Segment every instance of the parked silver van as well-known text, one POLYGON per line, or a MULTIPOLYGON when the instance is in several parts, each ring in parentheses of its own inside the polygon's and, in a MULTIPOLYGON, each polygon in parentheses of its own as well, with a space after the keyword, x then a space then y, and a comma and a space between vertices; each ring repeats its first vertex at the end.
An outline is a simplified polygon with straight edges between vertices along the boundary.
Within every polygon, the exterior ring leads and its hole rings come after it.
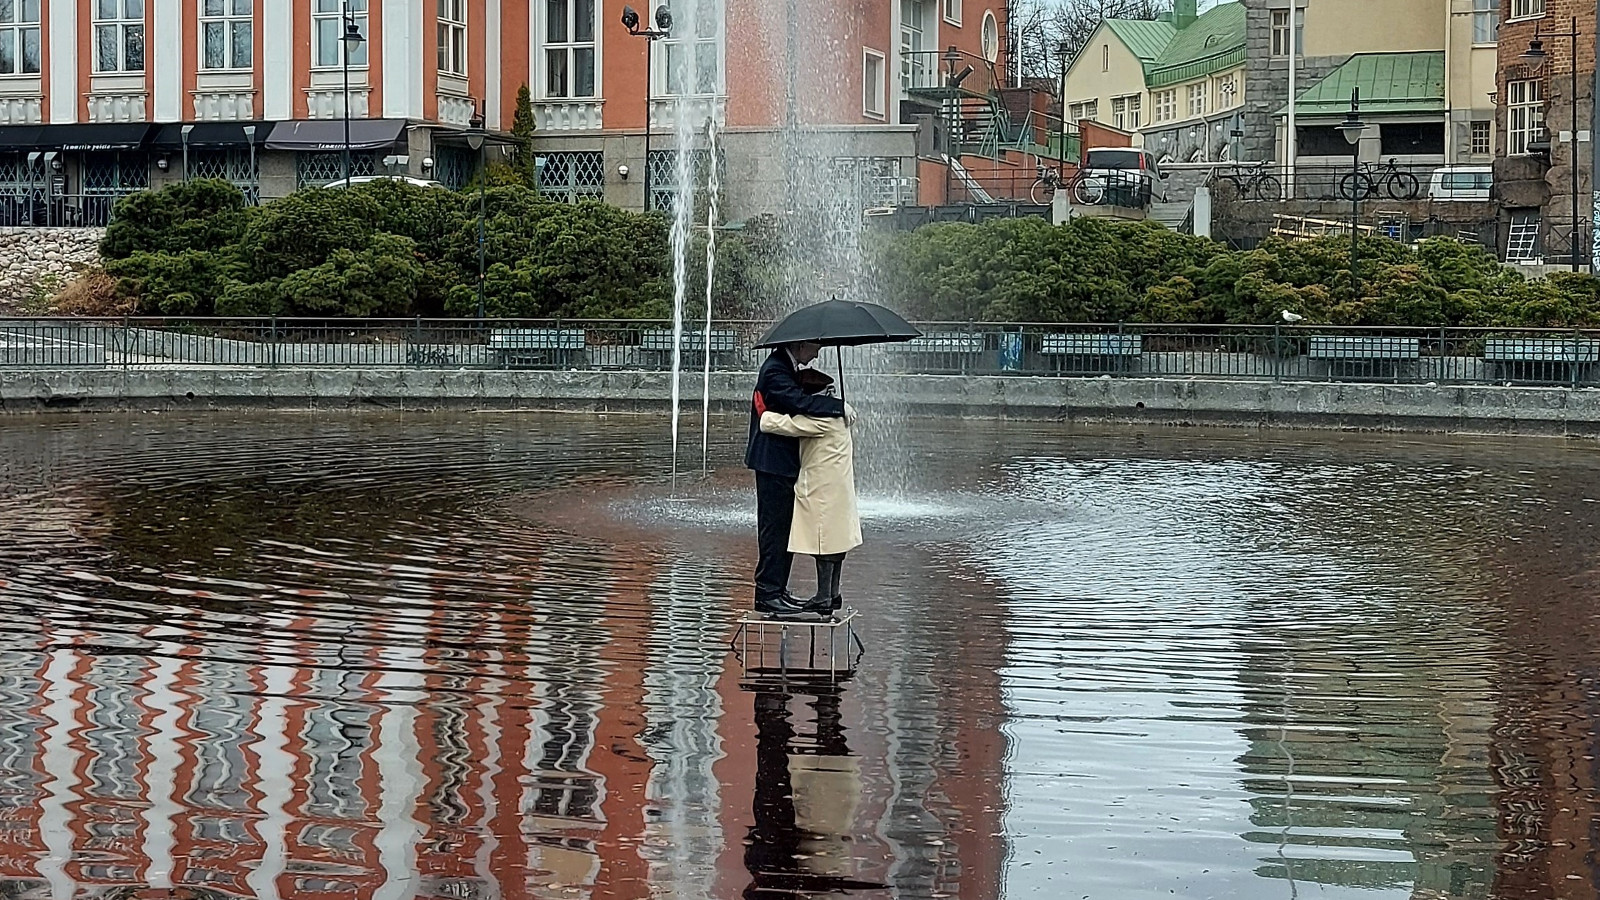
POLYGON ((1490 201, 1493 182, 1492 167, 1487 165, 1458 165, 1441 167, 1433 172, 1429 181, 1428 196, 1431 200, 1448 201, 1490 201))

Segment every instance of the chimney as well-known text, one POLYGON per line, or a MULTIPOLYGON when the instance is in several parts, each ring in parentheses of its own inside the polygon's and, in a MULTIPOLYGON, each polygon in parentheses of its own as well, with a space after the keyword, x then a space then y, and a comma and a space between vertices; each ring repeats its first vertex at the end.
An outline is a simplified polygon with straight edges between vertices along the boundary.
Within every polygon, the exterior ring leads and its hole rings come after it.
POLYGON ((1180 30, 1184 29, 1195 22, 1198 17, 1197 6, 1198 0, 1175 0, 1173 11, 1173 25, 1180 30))

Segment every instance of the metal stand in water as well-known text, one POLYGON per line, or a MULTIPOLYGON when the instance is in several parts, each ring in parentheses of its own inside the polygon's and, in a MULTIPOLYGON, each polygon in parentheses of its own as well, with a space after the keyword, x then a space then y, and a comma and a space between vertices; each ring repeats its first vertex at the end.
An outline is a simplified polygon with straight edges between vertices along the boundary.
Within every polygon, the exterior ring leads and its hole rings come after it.
POLYGON ((856 662, 866 649, 853 625, 859 613, 851 607, 846 607, 825 620, 780 619, 749 611, 738 622, 738 627, 730 643, 747 671, 758 669, 773 671, 769 663, 776 663, 776 672, 825 673, 831 676, 844 676, 854 671, 856 662), (778 640, 776 648, 768 649, 768 631, 776 631, 778 640), (796 632, 797 646, 790 648, 790 632, 796 632), (756 656, 752 657, 752 636, 756 656), (802 628, 807 633, 802 637, 798 634, 802 628), (825 639, 819 642, 819 631, 825 639))

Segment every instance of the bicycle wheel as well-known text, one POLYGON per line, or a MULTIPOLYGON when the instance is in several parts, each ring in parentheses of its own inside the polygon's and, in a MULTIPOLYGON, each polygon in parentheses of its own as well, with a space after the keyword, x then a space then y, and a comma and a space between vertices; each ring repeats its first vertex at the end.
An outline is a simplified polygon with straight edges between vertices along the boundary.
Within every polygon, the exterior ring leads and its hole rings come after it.
POLYGON ((1079 205, 1098 205, 1105 200, 1106 188, 1103 183, 1092 183, 1087 180, 1080 180, 1073 187, 1073 198, 1079 205))
POLYGON ((1239 180, 1234 176, 1228 175, 1216 179, 1212 186, 1213 195, 1220 200, 1229 201, 1241 198, 1244 194, 1244 190, 1239 180))
POLYGON ((1406 200, 1415 199, 1420 191, 1420 181, 1413 173, 1397 171, 1390 174, 1386 180, 1386 187, 1389 198, 1396 200, 1406 200))
POLYGON ((1376 185, 1372 178, 1365 173, 1353 172, 1345 175, 1340 179, 1339 190, 1341 197, 1346 200, 1366 200, 1376 192, 1376 185))
POLYGON ((1255 181, 1254 189, 1257 199, 1275 201, 1282 199, 1282 184, 1276 176, 1270 175, 1262 175, 1255 181))
POLYGON ((1030 191, 1030 198, 1035 205, 1047 205, 1052 202, 1055 189, 1055 185, 1043 179, 1038 179, 1032 185, 1030 191))

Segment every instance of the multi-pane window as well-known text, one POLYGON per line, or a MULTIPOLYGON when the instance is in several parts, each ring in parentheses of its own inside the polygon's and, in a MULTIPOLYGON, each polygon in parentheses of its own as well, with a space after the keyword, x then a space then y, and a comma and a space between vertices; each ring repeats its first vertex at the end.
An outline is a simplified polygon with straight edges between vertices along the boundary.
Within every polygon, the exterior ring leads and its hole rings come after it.
MULTIPOLYGON (((1291 33, 1290 28, 1291 10, 1272 10, 1270 19, 1271 41, 1271 55, 1276 58, 1285 58, 1289 56, 1291 33)), ((1296 56, 1304 56, 1304 15, 1296 15, 1294 19, 1293 40, 1296 56)))
POLYGON ((1206 110, 1207 87, 1205 83, 1190 84, 1187 89, 1188 99, 1188 116, 1201 116, 1205 114, 1206 110))
POLYGON ((539 167, 539 192, 550 199, 571 203, 586 199, 601 200, 606 185, 602 151, 557 151, 543 155, 543 165, 539 167))
POLYGON ((40 24, 41 0, 0 0, 0 75, 25 74, 40 74, 42 61, 40 24))
POLYGON ((1543 16, 1546 10, 1546 0, 1511 0, 1511 19, 1543 16))
POLYGON ((927 5, 923 0, 901 0, 901 21, 900 48, 902 89, 909 89, 928 86, 931 82, 933 69, 924 47, 924 11, 927 5))
POLYGON ((671 96, 720 94, 721 83, 720 46, 716 0, 692 0, 696 5, 691 28, 678 16, 672 37, 664 40, 662 93, 671 96))
MULTIPOLYGON (((304 152, 297 154, 297 183, 298 187, 319 186, 344 178, 344 157, 341 151, 328 152, 304 152)), ((373 152, 358 151, 350 153, 350 176, 355 177, 375 175, 378 170, 377 157, 373 152)))
POLYGON ((438 0, 437 30, 438 48, 438 71, 442 73, 463 76, 467 75, 467 19, 466 0, 438 0))
POLYGON ((956 25, 960 25, 962 18, 962 0, 943 0, 943 16, 946 21, 956 25))
POLYGON ((1473 121, 1471 125, 1471 153, 1475 155, 1488 155, 1492 152, 1491 135, 1491 123, 1487 121, 1473 121))
POLYGON ((1544 139, 1544 120, 1545 114, 1542 82, 1537 80, 1522 80, 1507 82, 1507 153, 1511 155, 1528 154, 1530 143, 1544 139))
POLYGON ((1500 0, 1474 0, 1473 10, 1474 44, 1489 44, 1498 42, 1500 0))
POLYGON ((252 67, 253 39, 252 0, 202 0, 200 23, 202 38, 202 68, 211 70, 228 69, 248 69, 252 67))
POLYGON ((1098 100, 1089 100, 1069 105, 1069 121, 1075 122, 1083 120, 1098 121, 1098 100))
POLYGON ((1128 131, 1136 130, 1139 126, 1139 96, 1114 97, 1111 102, 1113 126, 1121 130, 1128 131))
POLYGON ((865 114, 874 117, 883 117, 885 110, 885 86, 884 81, 885 59, 883 55, 867 49, 864 53, 863 78, 863 110, 865 114))
MULTIPOLYGON (((363 38, 369 37, 367 13, 368 0, 313 0, 314 66, 331 68, 343 66, 344 38, 346 21, 353 22, 363 38)), ((348 62, 350 66, 363 67, 367 65, 369 40, 350 45, 348 62)))
POLYGON ((145 64, 145 51, 144 0, 95 0, 93 23, 95 46, 95 72, 143 72, 145 64))
POLYGON ((1215 108, 1219 110, 1227 109, 1233 106, 1237 98, 1237 82, 1235 73, 1229 73, 1218 77, 1216 84, 1216 103, 1215 108))
POLYGON ((581 98, 594 96, 596 64, 595 29, 596 8, 594 0, 544 0, 545 65, 544 70, 544 96, 548 98, 581 98))
POLYGON ((1176 118, 1177 100, 1177 89, 1172 89, 1152 92, 1153 108, 1153 122, 1159 122, 1170 121, 1176 118))

